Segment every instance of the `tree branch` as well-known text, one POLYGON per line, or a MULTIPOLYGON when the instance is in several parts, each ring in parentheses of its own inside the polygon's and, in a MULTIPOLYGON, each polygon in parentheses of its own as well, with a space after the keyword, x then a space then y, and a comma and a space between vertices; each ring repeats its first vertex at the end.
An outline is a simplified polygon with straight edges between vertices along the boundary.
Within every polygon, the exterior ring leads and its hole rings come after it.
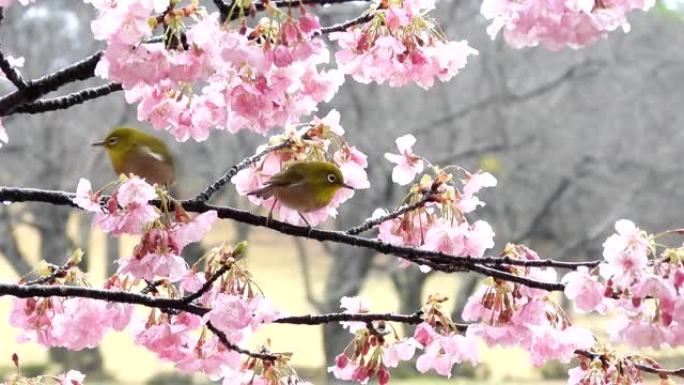
POLYGON ((27 86, 23 89, 15 91, 0 98, 0 117, 11 114, 13 110, 21 105, 34 102, 37 99, 51 92, 68 83, 93 77, 95 68, 102 55, 102 51, 100 51, 80 61, 37 79, 28 81, 27 86))
POLYGON ((27 85, 20 72, 10 64, 8 60, 0 50, 0 69, 5 75, 8 80, 19 90, 25 89, 27 85))
POLYGON ((360 225, 350 228, 344 232, 347 234, 357 235, 385 222, 422 207, 433 199, 434 195, 431 191, 422 197, 419 201, 409 205, 405 205, 398 209, 385 215, 374 219, 370 218, 360 225))
MULTIPOLYGON (((121 291, 97 289, 73 286, 55 286, 37 285, 31 286, 0 283, 0 296, 12 296, 21 298, 42 297, 76 297, 147 306, 153 308, 158 308, 164 311, 175 310, 182 311, 201 316, 212 309, 187 304, 184 298, 178 299, 159 298, 145 295, 121 291)), ((316 315, 306 315, 282 317, 273 321, 272 323, 302 325, 317 325, 335 322, 363 322, 367 323, 379 321, 395 322, 407 324, 418 324, 423 322, 421 312, 411 314, 381 313, 332 313, 316 315)), ((244 349, 230 342, 224 333, 208 322, 207 326, 228 349, 259 359, 272 361, 278 359, 279 354, 266 352, 253 352, 244 349)), ((636 368, 645 372, 661 375, 671 375, 684 377, 684 368, 674 369, 664 369, 635 363, 636 368)), ((578 349, 575 354, 594 359, 595 358, 603 359, 602 355, 578 349)), ((468 324, 454 324, 461 333, 467 329, 468 324)))
POLYGON ((335 32, 341 32, 345 31, 349 28, 356 25, 365 23, 369 21, 373 18, 373 14, 363 14, 355 18, 338 24, 337 24, 326 27, 321 28, 320 32, 314 35, 320 35, 327 34, 335 32))
POLYGON ((105 96, 111 93, 123 90, 122 85, 111 82, 107 84, 78 91, 64 96, 38 100, 32 103, 21 105, 14 109, 12 113, 21 113, 36 114, 56 110, 67 109, 75 105, 81 104, 86 101, 105 96))
MULTIPOLYGON (((483 265, 512 265, 532 267, 537 266, 568 268, 572 269, 582 266, 597 266, 601 261, 573 262, 564 262, 545 259, 533 261, 515 259, 507 257, 491 257, 475 258, 468 256, 455 256, 440 252, 424 250, 416 248, 388 244, 378 240, 347 234, 343 232, 314 229, 302 226, 298 226, 275 220, 270 220, 266 217, 230 207, 213 205, 193 200, 180 201, 183 208, 190 212, 203 213, 214 209, 220 218, 234 220, 254 226, 265 227, 288 235, 312 239, 322 242, 331 242, 369 249, 384 254, 395 255, 415 263, 428 266, 438 271, 451 272, 469 270, 482 274, 523 284, 527 286, 549 290, 563 290, 564 286, 558 283, 541 282, 511 274, 504 271, 493 269, 483 265)), ((24 202, 29 201, 50 203, 60 205, 75 206, 72 201, 74 194, 61 191, 24 188, 0 187, 0 202, 24 202)), ((105 202, 107 197, 102 197, 105 202)))

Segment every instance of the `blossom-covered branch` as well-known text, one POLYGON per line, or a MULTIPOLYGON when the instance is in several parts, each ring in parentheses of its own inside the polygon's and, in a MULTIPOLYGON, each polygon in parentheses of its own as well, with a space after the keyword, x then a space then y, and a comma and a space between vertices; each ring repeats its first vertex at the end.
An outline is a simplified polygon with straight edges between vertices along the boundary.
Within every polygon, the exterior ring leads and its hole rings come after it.
MULTIPOLYGON (((299 226, 275 220, 269 220, 267 217, 225 206, 218 206, 195 200, 179 201, 186 211, 201 213, 215 209, 219 218, 234 220, 256 226, 262 226, 289 235, 313 239, 324 242, 332 242, 371 249, 384 254, 396 255, 421 265, 426 265, 436 270, 448 272, 463 270, 471 270, 489 276, 494 276, 504 279, 513 279, 529 286, 549 290, 563 290, 563 284, 543 282, 512 275, 503 271, 482 266, 487 265, 542 266, 553 267, 557 264, 564 268, 576 268, 580 266, 597 265, 596 261, 584 262, 567 262, 548 260, 520 260, 507 257, 487 257, 479 258, 454 256, 445 253, 389 244, 376 240, 343 233, 344 232, 314 229, 304 226, 299 226)), ((74 206, 72 200, 75 194, 62 191, 25 188, 0 187, 0 201, 9 202, 25 202, 29 201, 50 203, 60 205, 74 206)), ((106 201, 106 197, 101 198, 106 201)))

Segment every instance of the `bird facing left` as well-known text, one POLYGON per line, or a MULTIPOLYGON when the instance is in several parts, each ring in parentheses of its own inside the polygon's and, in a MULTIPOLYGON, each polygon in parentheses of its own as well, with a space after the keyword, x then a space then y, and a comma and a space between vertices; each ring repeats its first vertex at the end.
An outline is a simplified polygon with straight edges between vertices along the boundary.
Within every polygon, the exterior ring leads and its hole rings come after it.
POLYGON ((107 151, 116 175, 123 174, 127 175, 131 173, 145 179, 150 183, 155 183, 161 186, 170 185, 175 181, 175 175, 174 160, 166 144, 160 139, 134 128, 120 127, 111 131, 104 140, 91 144, 95 146, 103 146, 107 151))

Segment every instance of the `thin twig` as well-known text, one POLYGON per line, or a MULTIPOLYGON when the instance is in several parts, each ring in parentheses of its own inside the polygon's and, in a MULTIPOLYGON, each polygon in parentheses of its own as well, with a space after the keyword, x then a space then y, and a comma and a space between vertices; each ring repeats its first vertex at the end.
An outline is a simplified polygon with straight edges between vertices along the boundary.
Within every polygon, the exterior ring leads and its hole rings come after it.
POLYGON ((261 158, 270 153, 284 148, 289 146, 294 142, 290 139, 276 145, 270 146, 257 154, 246 158, 233 166, 218 179, 202 191, 195 199, 197 202, 205 202, 210 199, 212 195, 221 189, 225 185, 241 170, 246 168, 260 160, 261 158))
POLYGON ((211 322, 207 322, 207 328, 214 333, 222 344, 227 348, 236 352, 247 355, 251 357, 269 361, 276 361, 280 354, 260 353, 254 352, 244 349, 229 341, 226 335, 220 330, 214 326, 211 322))
POLYGON ((372 14, 363 14, 355 18, 338 24, 337 24, 326 27, 321 28, 320 32, 319 32, 314 35, 320 35, 327 34, 335 32, 344 32, 349 28, 353 26, 365 23, 373 19, 374 15, 372 14))
POLYGON ((214 282, 220 278, 225 273, 230 270, 232 265, 226 264, 220 267, 202 286, 199 290, 182 298, 181 300, 183 303, 190 304, 195 300, 199 298, 207 292, 212 288, 214 282))
POLYGON ((420 200, 412 204, 403 206, 396 210, 380 217, 367 219, 365 222, 360 225, 350 228, 344 232, 347 234, 357 235, 373 228, 385 222, 396 218, 408 212, 410 212, 422 207, 433 199, 434 195, 430 192, 423 196, 420 200))

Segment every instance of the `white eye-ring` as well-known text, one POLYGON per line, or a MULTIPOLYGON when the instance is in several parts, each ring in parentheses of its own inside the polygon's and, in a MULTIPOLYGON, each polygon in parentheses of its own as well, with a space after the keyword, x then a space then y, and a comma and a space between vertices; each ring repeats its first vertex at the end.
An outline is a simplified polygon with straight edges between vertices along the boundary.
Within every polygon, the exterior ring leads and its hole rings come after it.
POLYGON ((333 174, 328 174, 327 177, 327 181, 330 183, 335 183, 336 181, 336 176, 333 174))
POLYGON ((119 140, 118 137, 111 137, 107 142, 107 143, 109 146, 113 146, 117 144, 119 140))

